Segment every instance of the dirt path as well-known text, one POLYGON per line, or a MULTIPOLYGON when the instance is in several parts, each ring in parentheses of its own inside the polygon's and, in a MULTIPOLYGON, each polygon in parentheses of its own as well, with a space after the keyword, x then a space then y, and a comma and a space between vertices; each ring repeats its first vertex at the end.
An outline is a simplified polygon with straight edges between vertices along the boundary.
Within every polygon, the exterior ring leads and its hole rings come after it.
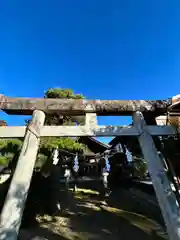
POLYGON ((149 209, 150 215, 146 214, 147 213, 142 214, 143 208, 148 208, 141 205, 138 199, 132 198, 130 192, 121 189, 118 193, 111 194, 109 198, 104 201, 102 201, 96 192, 78 192, 74 195, 71 191, 67 192, 62 192, 61 201, 61 212, 56 213, 54 217, 46 216, 41 216, 37 217, 39 225, 38 227, 28 230, 36 235, 45 237, 46 239, 77 240, 83 240, 87 239, 91 240, 96 239, 110 239, 112 240, 121 239, 145 240, 154 239, 160 240, 168 238, 163 233, 163 229, 156 221, 152 219, 153 212, 149 209))

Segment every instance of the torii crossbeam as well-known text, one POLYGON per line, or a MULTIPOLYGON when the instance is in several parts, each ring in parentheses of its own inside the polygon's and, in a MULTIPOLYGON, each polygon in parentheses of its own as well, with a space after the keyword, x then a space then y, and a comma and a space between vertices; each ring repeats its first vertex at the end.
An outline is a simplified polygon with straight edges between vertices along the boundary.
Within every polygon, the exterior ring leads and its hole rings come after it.
POLYGON ((0 108, 4 111, 9 114, 22 115, 32 115, 34 110, 40 110, 48 114, 53 114, 58 113, 62 115, 83 115, 86 113, 96 113, 96 115, 104 116, 106 115, 111 116, 116 115, 132 115, 132 113, 137 111, 146 112, 152 112, 158 115, 163 114, 167 112, 167 108, 172 104, 172 99, 164 100, 88 100, 82 99, 78 100, 72 99, 54 99, 32 98, 16 98, 8 97, 0 94, 0 108))

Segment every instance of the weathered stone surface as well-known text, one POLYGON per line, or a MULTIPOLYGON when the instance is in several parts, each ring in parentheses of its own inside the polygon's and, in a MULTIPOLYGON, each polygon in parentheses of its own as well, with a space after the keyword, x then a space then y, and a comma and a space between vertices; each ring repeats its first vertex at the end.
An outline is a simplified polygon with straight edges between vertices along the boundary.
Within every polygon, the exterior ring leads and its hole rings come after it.
POLYGON ((169 105, 171 105, 171 100, 145 100, 147 101, 141 100, 86 100, 82 99, 78 100, 70 99, 53 99, 23 98, 11 98, 0 95, 0 108, 9 114, 31 115, 33 111, 37 109, 45 112, 49 114, 59 113, 62 115, 81 115, 85 113, 95 112, 99 115, 131 115, 134 111, 148 112, 148 111, 152 112, 156 112, 157 114, 161 114, 166 112, 169 105))
POLYGON ((172 97, 172 103, 168 108, 168 110, 167 108, 169 114, 164 116, 163 115, 156 117, 156 123, 159 125, 172 125, 178 128, 180 128, 180 95, 175 95, 177 96, 172 97))

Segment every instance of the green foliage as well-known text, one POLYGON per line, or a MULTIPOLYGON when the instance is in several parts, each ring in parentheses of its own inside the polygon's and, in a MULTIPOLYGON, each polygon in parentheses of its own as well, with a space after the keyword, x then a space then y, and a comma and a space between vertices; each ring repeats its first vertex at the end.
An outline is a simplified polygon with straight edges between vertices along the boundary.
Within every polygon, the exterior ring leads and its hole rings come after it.
POLYGON ((37 167, 41 168, 45 163, 47 160, 47 156, 41 153, 39 153, 37 157, 36 163, 36 167, 37 167))
POLYGON ((47 98, 51 98, 66 99, 84 99, 84 96, 80 94, 75 94, 72 89, 67 89, 55 88, 51 88, 49 89, 45 92, 45 96, 43 97, 47 98))
POLYGON ((48 138, 43 138, 41 141, 40 148, 42 153, 48 156, 53 150, 54 149, 57 147, 60 149, 66 150, 72 152, 77 152, 81 150, 82 149, 84 149, 84 145, 80 143, 76 142, 78 141, 71 138, 62 138, 50 137, 48 138))
POLYGON ((133 175, 134 177, 143 178, 147 176, 148 171, 147 164, 143 158, 134 158, 132 163, 132 167, 133 175))
POLYGON ((22 145, 22 141, 18 139, 11 139, 5 140, 7 139, 1 139, 0 142, 0 151, 2 155, 4 155, 8 153, 15 153, 19 152, 19 149, 20 151, 22 145))
POLYGON ((13 159, 15 155, 19 155, 20 150, 22 145, 22 141, 18 139, 0 139, 0 165, 5 165, 7 164, 13 159))
POLYGON ((1 139, 0 140, 0 150, 5 149, 3 148, 7 146, 7 140, 1 139))
POLYGON ((0 156, 0 166, 5 165, 9 162, 8 161, 7 157, 3 156, 0 156))

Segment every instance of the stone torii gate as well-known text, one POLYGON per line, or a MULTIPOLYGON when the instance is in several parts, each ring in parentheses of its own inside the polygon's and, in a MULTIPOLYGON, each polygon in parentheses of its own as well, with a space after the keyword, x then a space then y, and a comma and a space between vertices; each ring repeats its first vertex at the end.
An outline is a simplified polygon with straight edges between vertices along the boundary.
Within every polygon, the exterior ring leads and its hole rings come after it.
MULTIPOLYGON (((162 162, 157 152, 152 136, 160 136, 175 135, 179 132, 172 126, 167 126, 147 125, 144 116, 149 116, 153 118, 173 112, 172 104, 173 99, 153 101, 149 101, 139 100, 135 101, 129 100, 83 100, 61 99, 44 99, 22 98, 10 98, 0 94, 0 108, 8 114, 23 115, 32 115, 32 121, 27 127, 23 126, 16 127, 4 126, 0 126, 0 138, 17 138, 24 137, 24 141, 18 161, 6 198, 0 217, 0 240, 4 239, 11 240, 17 240, 25 203, 27 197, 33 171, 40 141, 40 137, 45 137, 52 136, 56 137, 93 136, 135 136, 138 138, 143 155, 148 164, 148 168, 168 231, 171 240, 180 240, 179 207, 176 197, 170 186, 171 183, 167 176, 162 162), (84 126, 44 126, 44 123, 46 114, 73 115, 85 115, 86 120, 84 126), (96 115, 103 116, 113 116, 111 115, 121 116, 130 115, 133 119, 133 126, 98 126, 96 115)), ((175 112, 180 112, 176 105, 175 112)))

